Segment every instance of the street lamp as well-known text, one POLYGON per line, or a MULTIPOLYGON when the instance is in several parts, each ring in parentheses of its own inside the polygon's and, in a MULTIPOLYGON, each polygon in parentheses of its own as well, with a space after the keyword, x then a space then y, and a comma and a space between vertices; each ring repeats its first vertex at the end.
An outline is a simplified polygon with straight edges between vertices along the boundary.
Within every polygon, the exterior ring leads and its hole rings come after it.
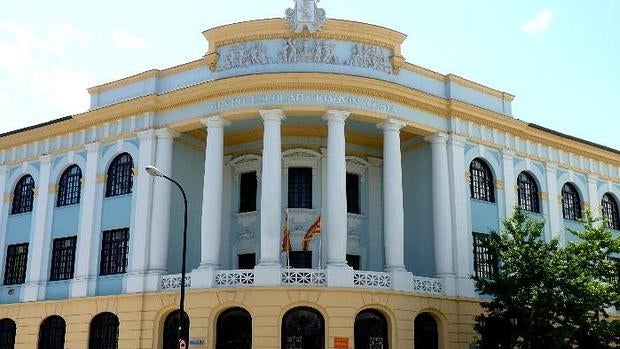
POLYGON ((188 206, 186 193, 181 185, 174 179, 165 175, 158 169, 154 166, 149 165, 145 167, 146 172, 151 176, 163 178, 175 184, 181 192, 183 197, 184 207, 183 233, 182 256, 181 280, 180 291, 179 320, 178 337, 178 347, 183 349, 187 347, 184 337, 182 339, 185 314, 184 308, 185 304, 185 290, 186 268, 187 233, 188 213, 188 206))

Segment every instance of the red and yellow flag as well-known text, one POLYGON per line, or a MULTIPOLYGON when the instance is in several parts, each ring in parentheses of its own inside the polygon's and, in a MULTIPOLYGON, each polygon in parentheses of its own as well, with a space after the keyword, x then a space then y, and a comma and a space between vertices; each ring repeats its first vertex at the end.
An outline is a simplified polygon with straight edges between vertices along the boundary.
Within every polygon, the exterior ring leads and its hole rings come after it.
POLYGON ((321 216, 319 216, 316 221, 316 222, 311 225, 308 230, 304 236, 302 244, 302 251, 308 251, 311 242, 314 236, 320 234, 321 232, 321 216))
POLYGON ((288 212, 286 212, 285 215, 284 227, 282 241, 281 248, 283 252, 289 252, 292 250, 291 241, 291 234, 288 221, 288 212))

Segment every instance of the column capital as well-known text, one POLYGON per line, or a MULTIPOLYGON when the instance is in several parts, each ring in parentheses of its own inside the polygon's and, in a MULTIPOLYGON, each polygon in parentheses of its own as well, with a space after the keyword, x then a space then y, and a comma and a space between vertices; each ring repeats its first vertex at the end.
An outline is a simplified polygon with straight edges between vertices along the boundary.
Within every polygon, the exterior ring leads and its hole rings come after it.
POLYGON ((448 140, 449 143, 456 146, 463 147, 465 143, 466 140, 465 137, 455 134, 450 134, 448 140))
POLYGON ((201 119, 201 123, 208 128, 223 128, 230 125, 230 122, 227 120, 218 115, 213 115, 215 116, 212 116, 201 119))
POLYGON ((98 152, 100 147, 100 143, 98 142, 92 142, 94 143, 89 143, 84 145, 84 147, 88 153, 91 153, 98 152))
POLYGON ((546 171, 549 172, 556 172, 558 168, 557 164, 549 162, 548 161, 545 165, 546 171))
POLYGON ((390 131, 399 132, 404 126, 405 128, 405 123, 402 121, 395 119, 389 118, 391 119, 386 119, 384 122, 377 124, 377 128, 385 130, 383 131, 385 132, 390 131))
POLYGON ((162 128, 155 130, 155 131, 157 139, 164 139, 171 140, 179 136, 180 134, 168 128, 162 128))
MULTIPOLYGON (((148 130, 141 131, 137 133, 139 140, 142 141, 151 140, 155 138, 155 131, 152 129, 146 129, 148 130)), ((122 142, 123 140, 121 139, 120 141, 122 142)))
POLYGON ((350 116, 350 112, 342 110, 329 110, 324 114, 323 119, 324 120, 328 122, 343 122, 350 116))
POLYGON ((434 144, 446 144, 448 139, 448 135, 447 134, 442 132, 439 132, 432 135, 428 136, 423 139, 428 142, 434 144))
POLYGON ((48 154, 44 154, 39 157, 39 162, 43 164, 50 164, 52 159, 52 156, 48 154))
POLYGON ((261 117, 264 121, 275 121, 280 122, 286 119, 286 117, 282 109, 270 109, 266 110, 259 110, 259 113, 261 117))

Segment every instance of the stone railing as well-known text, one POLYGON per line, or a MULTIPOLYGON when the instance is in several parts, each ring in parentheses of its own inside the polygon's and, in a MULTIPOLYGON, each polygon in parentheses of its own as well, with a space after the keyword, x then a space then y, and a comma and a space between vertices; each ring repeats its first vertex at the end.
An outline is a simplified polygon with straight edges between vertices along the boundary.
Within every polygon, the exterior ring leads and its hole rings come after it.
POLYGON ((440 279, 430 278, 424 277, 414 276, 412 282, 412 291, 414 292, 434 294, 443 294, 443 288, 442 283, 440 279))
MULTIPOLYGON (((181 274, 174 274, 170 275, 165 275, 161 277, 160 288, 162 291, 178 289, 181 287, 181 274)), ((191 285, 191 275, 186 275, 185 280, 185 287, 190 289, 191 285)))
POLYGON ((218 287, 249 286, 254 284, 254 270, 228 270, 226 271, 217 271, 215 278, 215 286, 218 287))
POLYGON ((370 288, 391 289, 391 274, 383 272, 359 271, 355 271, 353 281, 354 287, 365 288, 370 288))
POLYGON ((320 286, 326 286, 326 271, 322 269, 294 269, 283 269, 281 273, 281 285, 291 285, 295 286, 299 285, 320 286))

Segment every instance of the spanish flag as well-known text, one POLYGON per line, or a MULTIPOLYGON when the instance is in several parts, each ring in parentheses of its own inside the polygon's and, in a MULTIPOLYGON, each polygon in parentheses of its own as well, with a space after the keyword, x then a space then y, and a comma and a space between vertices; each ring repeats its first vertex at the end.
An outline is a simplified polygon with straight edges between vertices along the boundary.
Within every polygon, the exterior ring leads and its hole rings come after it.
POLYGON ((314 236, 320 234, 321 232, 321 216, 319 216, 316 221, 316 222, 311 225, 308 230, 304 236, 302 244, 302 250, 304 251, 308 251, 311 242, 314 236))
POLYGON ((289 252, 292 250, 291 243, 291 235, 288 220, 288 211, 286 211, 285 216, 284 228, 281 247, 283 252, 289 252))

